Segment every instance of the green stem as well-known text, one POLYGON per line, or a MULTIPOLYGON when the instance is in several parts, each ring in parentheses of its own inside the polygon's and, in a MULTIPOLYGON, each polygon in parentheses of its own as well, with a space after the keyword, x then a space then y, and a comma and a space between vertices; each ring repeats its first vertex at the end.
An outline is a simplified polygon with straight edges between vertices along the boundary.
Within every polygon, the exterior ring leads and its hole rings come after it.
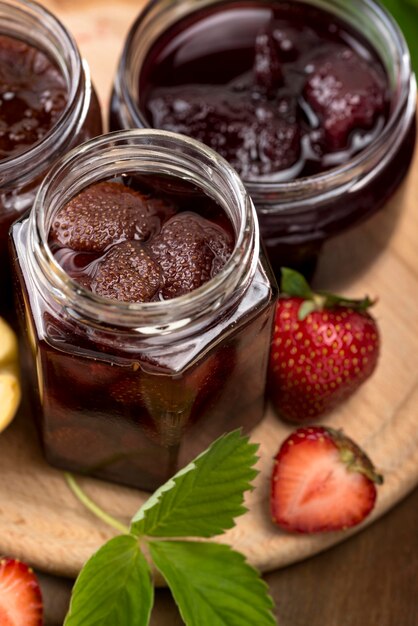
POLYGON ((89 510, 97 517, 110 526, 123 533, 124 534, 130 534, 130 529, 122 523, 104 511, 88 497, 78 484, 72 474, 65 472, 64 475, 68 485, 74 494, 85 507, 89 510))

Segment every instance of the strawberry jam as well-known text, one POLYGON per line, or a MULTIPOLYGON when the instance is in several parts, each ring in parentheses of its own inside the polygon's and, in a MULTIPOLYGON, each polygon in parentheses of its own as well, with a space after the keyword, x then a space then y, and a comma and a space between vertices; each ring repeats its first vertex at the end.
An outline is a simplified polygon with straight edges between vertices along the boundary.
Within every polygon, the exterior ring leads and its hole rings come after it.
POLYGON ((260 250, 254 208, 237 174, 210 150, 192 140, 165 132, 138 130, 98 137, 59 161, 42 184, 31 214, 12 225, 11 238, 16 274, 29 367, 25 377, 34 395, 33 404, 47 460, 57 466, 147 489, 154 489, 222 433, 241 427, 248 431, 260 421, 264 414, 266 374, 276 294, 274 279, 260 250))
POLYGON ((228 3, 200 11, 176 23, 160 37, 149 52, 139 78, 139 105, 151 126, 183 133, 195 137, 215 149, 231 163, 245 180, 255 180, 259 177, 280 175, 282 181, 311 175, 345 162, 358 151, 363 149, 379 134, 387 118, 389 106, 388 79, 375 52, 345 24, 328 13, 299 3, 261 3, 257 6, 228 3))
POLYGON ((16 39, 0 35, 0 160, 6 159, 18 155, 42 139, 57 122, 67 103, 67 86, 64 77, 58 69, 44 53, 36 48, 16 39))
POLYGON ((130 30, 115 79, 110 118, 111 128, 151 127, 168 129, 194 137, 213 148, 231 163, 241 176, 258 212, 261 232, 271 262, 278 275, 282 265, 293 266, 311 275, 323 244, 327 239, 355 225, 380 209, 400 184, 409 167, 414 149, 416 100, 415 83, 406 42, 396 24, 375 0, 354 0, 350 2, 327 0, 284 1, 280 0, 179 0, 174 3, 157 0, 147 4, 130 30))
POLYGON ((0 4, 0 266, 0 312, 4 315, 8 313, 13 321, 10 275, 7 256, 7 235, 10 225, 30 207, 40 183, 51 165, 58 157, 72 147, 102 131, 100 107, 72 37, 58 21, 40 5, 2 0, 0 4))
POLYGON ((232 252, 234 241, 232 227, 221 208, 197 189, 183 187, 182 195, 177 195, 176 203, 160 194, 158 188, 169 183, 163 179, 161 184, 156 176, 153 183, 148 179, 145 192, 134 190, 120 182, 100 182, 84 190, 63 207, 54 218, 50 238, 50 245, 57 259, 69 275, 97 295, 126 302, 147 302, 172 298, 189 293, 205 283, 220 271, 232 252))

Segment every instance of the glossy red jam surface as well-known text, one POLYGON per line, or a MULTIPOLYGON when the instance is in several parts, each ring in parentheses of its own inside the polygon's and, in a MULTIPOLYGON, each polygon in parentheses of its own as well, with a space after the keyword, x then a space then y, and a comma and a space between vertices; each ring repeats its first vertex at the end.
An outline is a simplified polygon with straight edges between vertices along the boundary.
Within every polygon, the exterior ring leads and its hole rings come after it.
POLYGON ((131 188, 120 182, 99 182, 82 191, 58 212, 53 221, 50 237, 50 244, 59 262, 70 276, 99 296, 127 302, 146 302, 173 298, 188 293, 201 286, 218 273, 232 252, 234 240, 231 224, 222 209, 211 199, 195 188, 182 187, 182 194, 173 199, 164 192, 161 182, 170 189, 170 182, 155 179, 152 192, 148 183, 146 192, 131 188))
POLYGON ((176 23, 159 38, 149 52, 139 78, 140 106, 151 126, 189 135, 211 146, 229 161, 245 180, 256 180, 266 176, 278 181, 290 180, 321 172, 347 161, 380 134, 389 112, 389 87, 385 71, 376 54, 359 34, 327 12, 304 4, 258 2, 254 3, 226 3, 198 11, 176 23))
POLYGON ((29 148, 43 138, 57 122, 67 104, 67 87, 65 79, 59 70, 43 52, 25 42, 6 36, 0 35, 0 160, 15 156, 29 148))

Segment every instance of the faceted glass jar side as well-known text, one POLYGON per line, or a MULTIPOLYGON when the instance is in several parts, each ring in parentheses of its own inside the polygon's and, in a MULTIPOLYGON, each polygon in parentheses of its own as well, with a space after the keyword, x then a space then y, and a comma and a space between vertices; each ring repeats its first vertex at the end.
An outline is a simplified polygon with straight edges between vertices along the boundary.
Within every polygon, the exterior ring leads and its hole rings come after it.
POLYGON ((36 391, 37 419, 47 460, 56 466, 146 489, 154 489, 221 434, 241 426, 248 432, 264 415, 266 374, 277 288, 268 265, 259 253, 257 228, 251 203, 238 178, 228 166, 197 143, 166 133, 131 131, 90 142, 73 153, 59 175, 51 174, 42 186, 31 217, 18 221, 12 228, 12 243, 17 280, 20 286, 20 314, 23 321, 33 387, 36 391), (166 170, 182 168, 182 178, 197 177, 207 193, 214 193, 231 219, 236 235, 236 246, 224 269, 207 283, 189 294, 168 301, 131 304, 105 300, 83 289, 67 277, 61 268, 47 265, 51 258, 37 230, 34 213, 41 202, 55 201, 57 189, 64 197, 79 175, 80 189, 107 170, 114 175, 123 158, 130 171, 157 164, 166 170), (35 248, 33 257, 26 258, 24 251, 29 247, 35 248))
MULTIPOLYGON (((0 313, 12 316, 11 309, 12 299, 7 244, 8 231, 12 223, 21 216, 31 207, 39 185, 52 163, 72 147, 102 133, 101 111, 97 96, 92 85, 88 68, 81 58, 75 42, 63 25, 42 6, 19 0, 0 1, 0 24, 4 42, 10 41, 22 42, 30 47, 30 54, 37 50, 46 56, 51 63, 61 74, 66 86, 67 102, 57 121, 40 140, 11 156, 0 160, 0 266, 2 270, 0 274, 0 313)), ((40 80, 35 75, 33 80, 40 80)))
MULTIPOLYGON (((302 15, 315 15, 315 10, 324 10, 346 27, 360 48, 365 43, 380 61, 386 75, 390 94, 389 110, 385 125, 372 141, 361 151, 347 157, 346 161, 325 171, 287 180, 267 174, 257 179, 242 177, 258 213, 261 232, 270 261, 277 274, 282 265, 291 265, 311 274, 322 246, 326 240, 361 222, 381 208, 402 182, 411 162, 416 137, 416 85, 405 40, 395 22, 375 0, 308 0, 283 3, 278 0, 243 3, 221 0, 183 0, 173 3, 168 0, 159 0, 147 4, 133 25, 126 41, 115 80, 110 115, 111 129, 146 127, 151 123, 144 103, 152 81, 149 77, 152 69, 159 78, 163 67, 152 68, 154 58, 172 55, 179 64, 178 73, 185 72, 198 56, 195 49, 199 45, 199 35, 207 47, 201 52, 203 66, 210 53, 224 55, 223 67, 212 81, 218 85, 220 72, 231 73, 237 61, 248 55, 248 41, 254 41, 254 23, 259 23, 261 30, 269 19, 268 12, 294 10, 300 5, 302 15), (174 41, 167 44, 170 33, 175 32, 186 47, 191 39, 191 27, 195 28, 196 40, 186 50, 174 49, 174 41), (228 37, 216 37, 212 32, 224 26, 223 12, 236 12, 236 19, 227 21, 228 37), (205 32, 205 18, 210 15, 213 31, 205 32), (245 42, 245 50, 236 51, 241 41, 245 42), (245 14, 242 20, 238 17, 241 10, 245 14)), ((184 95, 194 85, 198 91, 203 79, 201 73, 184 83, 184 95)), ((202 122, 198 118, 195 126, 199 129, 202 122)), ((167 85, 171 85, 168 71, 167 85)))

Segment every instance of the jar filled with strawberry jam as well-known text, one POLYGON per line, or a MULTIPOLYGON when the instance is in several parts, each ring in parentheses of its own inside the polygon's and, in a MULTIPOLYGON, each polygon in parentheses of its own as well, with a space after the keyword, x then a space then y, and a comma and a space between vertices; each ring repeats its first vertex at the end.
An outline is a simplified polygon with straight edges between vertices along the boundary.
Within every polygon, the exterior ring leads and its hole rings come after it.
POLYGON ((0 1, 0 293, 0 310, 3 314, 10 305, 10 275, 7 256, 7 236, 10 225, 31 206, 39 184, 53 162, 72 147, 102 132, 100 107, 91 83, 87 65, 83 63, 74 40, 61 23, 50 13, 38 4, 21 0, 0 1))
POLYGON ((111 128, 151 127, 180 132, 206 143, 227 159, 241 176, 258 212, 262 236, 274 268, 278 270, 281 264, 294 265, 310 273, 324 241, 365 219, 382 206, 402 181, 410 164, 415 142, 415 82, 405 41, 397 25, 381 5, 373 0, 158 0, 147 4, 132 27, 126 42, 115 81, 111 113, 111 128))
POLYGON ((196 141, 165 131, 132 130, 103 136, 74 149, 51 169, 41 186, 29 216, 13 224, 11 235, 15 268, 21 291, 21 312, 27 337, 41 436, 48 461, 57 466, 147 489, 154 488, 221 434, 241 426, 248 431, 260 421, 264 413, 266 373, 276 294, 275 282, 259 248, 258 226, 254 207, 240 179, 230 165, 210 149, 196 141))

